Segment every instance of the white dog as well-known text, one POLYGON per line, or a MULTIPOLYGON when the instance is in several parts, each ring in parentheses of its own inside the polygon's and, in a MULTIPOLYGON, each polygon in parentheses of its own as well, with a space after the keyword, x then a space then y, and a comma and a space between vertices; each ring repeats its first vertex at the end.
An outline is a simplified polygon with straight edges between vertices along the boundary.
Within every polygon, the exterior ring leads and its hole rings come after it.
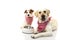
POLYGON ((38 34, 34 34, 30 37, 35 38, 43 36, 51 36, 52 35, 52 31, 57 29, 57 24, 56 20, 50 17, 49 18, 50 10, 46 9, 42 11, 39 11, 39 10, 34 13, 37 18, 38 18, 38 22, 36 23, 38 23, 37 32, 34 32, 38 34))

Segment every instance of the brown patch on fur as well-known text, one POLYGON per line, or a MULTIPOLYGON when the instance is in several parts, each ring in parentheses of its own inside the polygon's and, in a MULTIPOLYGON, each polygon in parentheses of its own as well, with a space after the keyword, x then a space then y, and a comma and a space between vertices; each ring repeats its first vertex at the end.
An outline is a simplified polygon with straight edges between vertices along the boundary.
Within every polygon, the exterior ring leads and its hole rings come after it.
POLYGON ((26 9, 24 12, 24 13, 28 13, 26 9))
POLYGON ((35 10, 30 9, 29 12, 30 13, 32 14, 34 11, 35 10))

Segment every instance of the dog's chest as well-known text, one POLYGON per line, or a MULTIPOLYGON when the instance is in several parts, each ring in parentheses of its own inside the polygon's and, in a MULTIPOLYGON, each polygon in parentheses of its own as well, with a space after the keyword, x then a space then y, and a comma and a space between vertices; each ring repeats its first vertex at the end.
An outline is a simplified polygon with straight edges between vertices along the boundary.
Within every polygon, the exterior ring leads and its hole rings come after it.
POLYGON ((33 17, 25 17, 26 19, 27 24, 30 24, 31 26, 33 19, 33 17))
POLYGON ((36 31, 41 32, 43 32, 50 21, 50 19, 47 20, 47 21, 43 23, 39 23, 39 20, 38 23, 38 30, 36 31))

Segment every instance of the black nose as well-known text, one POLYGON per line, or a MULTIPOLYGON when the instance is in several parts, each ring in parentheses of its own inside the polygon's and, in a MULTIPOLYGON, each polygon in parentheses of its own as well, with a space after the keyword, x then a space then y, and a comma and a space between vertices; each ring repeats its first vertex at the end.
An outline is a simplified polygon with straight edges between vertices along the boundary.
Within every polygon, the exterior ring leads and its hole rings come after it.
POLYGON ((46 20, 45 19, 45 15, 42 15, 41 18, 42 21, 46 20))
POLYGON ((45 18, 45 15, 40 16, 43 18, 45 18))
POLYGON ((28 15, 29 17, 29 14, 28 15))

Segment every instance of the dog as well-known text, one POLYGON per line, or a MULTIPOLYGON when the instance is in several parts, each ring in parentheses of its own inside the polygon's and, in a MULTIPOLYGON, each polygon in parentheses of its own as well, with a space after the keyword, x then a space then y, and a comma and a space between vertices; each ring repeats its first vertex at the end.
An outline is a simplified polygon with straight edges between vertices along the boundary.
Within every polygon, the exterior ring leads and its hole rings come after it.
POLYGON ((56 20, 51 17, 49 17, 50 11, 51 10, 45 9, 42 11, 38 10, 34 13, 37 18, 38 18, 38 23, 37 21, 38 25, 37 29, 35 33, 36 34, 34 34, 30 37, 35 38, 36 38, 44 36, 51 36, 53 31, 57 29, 57 24, 56 20))
POLYGON ((33 14, 34 10, 30 9, 29 10, 25 10, 24 12, 25 16, 25 20, 23 26, 23 28, 30 28, 33 21, 33 14))

